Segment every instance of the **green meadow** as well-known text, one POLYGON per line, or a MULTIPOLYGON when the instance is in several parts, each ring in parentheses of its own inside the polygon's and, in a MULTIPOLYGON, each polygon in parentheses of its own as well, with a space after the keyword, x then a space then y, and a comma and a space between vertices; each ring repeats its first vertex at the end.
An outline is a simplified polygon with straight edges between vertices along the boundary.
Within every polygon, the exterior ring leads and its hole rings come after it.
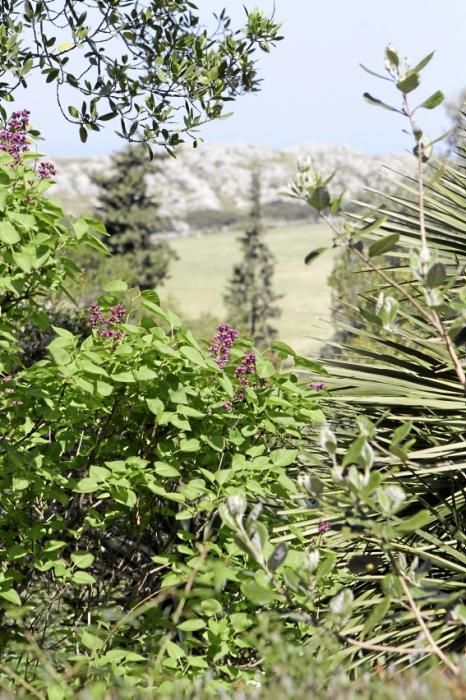
MULTIPOLYGON (((271 228, 266 231, 266 239, 276 259, 275 280, 275 291, 283 297, 278 302, 282 310, 282 316, 276 321, 280 339, 302 353, 315 354, 331 334, 330 315, 331 295, 327 281, 332 269, 334 252, 329 249, 307 267, 304 263, 304 257, 312 249, 331 244, 331 233, 325 225, 308 224, 271 228)), ((208 312, 220 320, 226 319, 223 298, 226 282, 230 276, 234 264, 240 260, 241 254, 238 242, 241 232, 214 233, 176 239, 171 243, 178 256, 178 260, 172 262, 170 279, 164 285, 162 295, 164 300, 183 310, 184 317, 194 319, 208 312)))

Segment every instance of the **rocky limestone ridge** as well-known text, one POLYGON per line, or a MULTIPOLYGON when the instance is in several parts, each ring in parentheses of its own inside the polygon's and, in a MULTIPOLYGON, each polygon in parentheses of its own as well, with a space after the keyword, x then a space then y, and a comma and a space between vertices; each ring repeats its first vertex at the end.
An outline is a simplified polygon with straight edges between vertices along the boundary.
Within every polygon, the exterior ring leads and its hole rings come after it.
MULTIPOLYGON (((180 147, 176 159, 165 158, 160 172, 148 176, 149 187, 156 193, 161 204, 161 214, 175 222, 174 228, 183 229, 182 223, 188 221, 194 212, 211 212, 210 220, 215 221, 215 214, 225 212, 244 216, 249 207, 249 194, 252 169, 260 169, 263 189, 263 201, 265 205, 275 204, 278 212, 280 207, 295 202, 282 196, 293 176, 299 159, 308 158, 315 169, 326 176, 336 171, 333 187, 337 193, 344 188, 350 198, 357 196, 368 185, 377 189, 387 176, 381 167, 384 162, 400 172, 407 171, 407 159, 403 156, 393 156, 387 159, 366 155, 346 147, 310 144, 288 149, 275 149, 257 145, 221 145, 201 144, 197 149, 187 146, 180 147)), ((58 172, 56 184, 50 192, 76 213, 92 209, 97 203, 97 189, 90 180, 91 173, 112 167, 110 156, 90 158, 55 158, 58 172)))

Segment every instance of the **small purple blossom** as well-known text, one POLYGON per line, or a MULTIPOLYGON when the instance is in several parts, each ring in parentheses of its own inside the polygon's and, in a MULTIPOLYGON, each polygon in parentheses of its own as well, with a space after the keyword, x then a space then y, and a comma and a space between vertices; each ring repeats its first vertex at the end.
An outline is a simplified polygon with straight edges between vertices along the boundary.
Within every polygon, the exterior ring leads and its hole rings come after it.
POLYGON ((325 384, 322 382, 313 382, 308 385, 309 388, 318 391, 320 391, 325 389, 325 384))
POLYGON ((106 316, 103 312, 101 308, 97 303, 93 303, 88 307, 89 313, 89 324, 97 330, 97 336, 105 338, 112 338, 116 340, 121 339, 123 335, 122 330, 114 327, 114 325, 122 322, 126 314, 126 310, 124 306, 120 304, 114 306, 109 309, 109 315, 106 316))
POLYGON ((223 402, 222 407, 224 409, 227 411, 231 411, 233 407, 232 402, 227 400, 223 402))
POLYGON ((239 388, 235 394, 234 399, 235 403, 236 402, 244 400, 245 394, 244 390, 245 389, 241 388, 240 389, 239 388))
POLYGON ((126 308, 121 304, 117 304, 109 309, 111 315, 107 319, 107 323, 118 323, 122 322, 126 314, 126 308))
POLYGON ((29 151, 29 144, 26 134, 29 124, 29 120, 30 110, 24 109, 13 113, 6 123, 6 127, 0 130, 0 151, 7 152, 13 157, 16 162, 21 162, 23 153, 29 151))
POLYGON ((318 526, 318 530, 321 535, 327 533, 330 528, 330 523, 326 520, 319 520, 318 526))
POLYGON ((88 308, 89 312, 89 321, 90 325, 94 327, 101 325, 105 323, 105 318, 99 305, 93 302, 88 308))
POLYGON ((216 333, 212 341, 209 351, 217 365, 222 369, 227 365, 230 359, 230 355, 231 349, 235 341, 239 334, 239 331, 226 323, 223 323, 218 325, 216 333))
POLYGON ((37 173, 40 179, 53 178, 56 174, 56 169, 53 163, 49 161, 43 161, 38 164, 37 173))
POLYGON ((245 387, 249 386, 249 382, 248 375, 256 374, 256 357, 254 353, 247 353, 242 360, 240 364, 236 367, 235 372, 235 377, 239 380, 241 384, 245 387))

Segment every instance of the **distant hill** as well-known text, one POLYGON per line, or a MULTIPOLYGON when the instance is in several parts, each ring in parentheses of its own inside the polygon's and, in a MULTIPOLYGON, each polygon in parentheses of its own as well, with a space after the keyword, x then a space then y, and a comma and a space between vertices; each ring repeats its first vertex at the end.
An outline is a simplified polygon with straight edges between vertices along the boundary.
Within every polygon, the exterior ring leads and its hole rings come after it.
MULTIPOLYGON (((192 230, 236 226, 247 216, 250 173, 256 167, 262 172, 264 214, 269 223, 305 220, 312 218, 312 211, 300 202, 281 196, 294 174, 298 159, 309 158, 315 169, 327 176, 336 170, 334 186, 337 191, 345 189, 349 198, 357 197, 363 188, 370 184, 377 189, 384 176, 381 171, 382 159, 366 155, 346 147, 306 144, 297 148, 279 150, 256 145, 213 145, 201 144, 197 150, 188 146, 180 148, 176 159, 168 157, 163 161, 162 172, 148 176, 149 187, 157 193, 161 203, 161 212, 171 220, 174 233, 188 233, 192 230)), ((111 167, 110 156, 91 158, 57 158, 57 183, 50 192, 74 213, 90 212, 97 202, 97 191, 90 181, 90 173, 111 167)), ((390 166, 397 170, 407 171, 407 158, 400 156, 390 158, 390 166)))

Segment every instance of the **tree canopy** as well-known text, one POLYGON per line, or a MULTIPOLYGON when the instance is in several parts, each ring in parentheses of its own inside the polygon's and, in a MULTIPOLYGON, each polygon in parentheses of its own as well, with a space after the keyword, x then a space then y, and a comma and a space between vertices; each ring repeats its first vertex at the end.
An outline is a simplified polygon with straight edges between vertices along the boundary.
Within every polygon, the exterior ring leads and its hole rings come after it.
POLYGON ((257 10, 246 11, 246 22, 244 28, 234 29, 225 11, 215 15, 216 27, 211 31, 202 24, 197 4, 189 0, 150 0, 144 4, 131 0, 0 0, 0 100, 12 100, 19 86, 27 87, 31 73, 39 71, 46 82, 56 84, 57 101, 64 118, 78 127, 82 141, 86 142, 89 132, 100 130, 107 121, 118 120, 118 135, 125 139, 172 149, 187 136, 195 139, 196 130, 201 124, 225 115, 225 104, 244 92, 257 90, 260 82, 257 72, 257 50, 267 51, 280 38, 278 24, 257 10))

